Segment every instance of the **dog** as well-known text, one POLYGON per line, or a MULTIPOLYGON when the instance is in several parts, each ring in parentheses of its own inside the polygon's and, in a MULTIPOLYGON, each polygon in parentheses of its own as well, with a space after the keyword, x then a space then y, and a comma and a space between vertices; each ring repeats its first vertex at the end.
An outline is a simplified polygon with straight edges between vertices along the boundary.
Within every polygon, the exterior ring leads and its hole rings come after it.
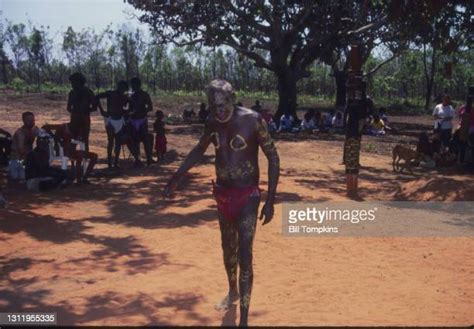
POLYGON ((412 167, 420 163, 420 161, 424 160, 424 156, 420 153, 407 147, 397 144, 393 149, 392 156, 393 160, 392 162, 393 172, 402 172, 404 168, 408 168, 412 174, 412 167), (399 161, 404 160, 404 165, 401 165, 399 161))

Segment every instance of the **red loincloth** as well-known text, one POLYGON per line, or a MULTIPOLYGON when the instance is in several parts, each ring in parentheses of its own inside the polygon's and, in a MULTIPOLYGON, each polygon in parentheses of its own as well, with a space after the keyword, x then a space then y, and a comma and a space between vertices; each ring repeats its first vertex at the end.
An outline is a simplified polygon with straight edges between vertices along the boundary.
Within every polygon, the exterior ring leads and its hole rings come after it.
POLYGON ((221 212, 226 220, 234 222, 239 216, 243 208, 248 201, 251 196, 260 196, 260 190, 258 186, 252 186, 241 188, 227 188, 216 185, 213 181, 213 193, 217 203, 217 207, 219 212, 221 212))
POLYGON ((157 153, 162 154, 166 153, 167 151, 167 141, 166 136, 160 136, 156 135, 155 140, 155 149, 157 153))

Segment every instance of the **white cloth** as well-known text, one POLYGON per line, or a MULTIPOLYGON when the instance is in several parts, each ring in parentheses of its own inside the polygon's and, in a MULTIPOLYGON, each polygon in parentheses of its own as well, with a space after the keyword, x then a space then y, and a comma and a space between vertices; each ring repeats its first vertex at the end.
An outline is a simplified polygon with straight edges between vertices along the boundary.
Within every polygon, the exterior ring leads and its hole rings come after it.
POLYGON ((280 129, 291 129, 293 124, 294 120, 293 116, 288 116, 282 115, 281 119, 280 120, 280 129))
POLYGON ((454 117, 455 113, 454 109, 451 105, 445 106, 442 105, 444 104, 440 104, 436 105, 433 111, 433 116, 435 116, 441 118, 436 120, 434 125, 434 129, 452 129, 452 118, 454 117), (443 120, 447 118, 451 118, 451 119, 445 120, 443 120))
POLYGON ((303 119, 303 122, 302 120, 301 125, 302 129, 307 130, 311 130, 316 128, 315 122, 313 118, 308 121, 305 120, 307 119, 303 119))
POLYGON ((105 117, 107 118, 104 118, 106 128, 110 126, 111 127, 114 129, 114 133, 116 134, 120 132, 122 129, 125 123, 124 119, 123 118, 117 119, 113 119, 109 117, 105 117))

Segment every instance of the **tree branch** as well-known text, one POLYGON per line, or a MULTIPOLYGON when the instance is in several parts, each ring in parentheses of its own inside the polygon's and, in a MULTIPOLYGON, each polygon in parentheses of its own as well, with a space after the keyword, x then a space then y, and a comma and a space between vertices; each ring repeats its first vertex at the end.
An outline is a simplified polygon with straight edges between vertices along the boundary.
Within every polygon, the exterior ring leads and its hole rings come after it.
POLYGON ((396 54, 394 54, 389 58, 382 62, 378 64, 375 68, 363 75, 363 77, 367 77, 373 74, 378 71, 381 67, 388 63, 399 56, 400 56, 400 53, 396 54))

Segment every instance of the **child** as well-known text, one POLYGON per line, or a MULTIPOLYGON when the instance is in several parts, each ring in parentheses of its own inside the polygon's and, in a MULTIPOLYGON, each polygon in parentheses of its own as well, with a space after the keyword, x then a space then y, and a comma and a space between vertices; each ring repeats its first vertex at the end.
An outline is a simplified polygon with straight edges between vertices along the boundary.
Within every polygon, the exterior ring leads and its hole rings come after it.
POLYGON ((263 109, 261 111, 262 118, 266 121, 270 134, 277 131, 277 127, 273 119, 273 115, 272 114, 269 110, 263 109))
POLYGON ((303 131, 312 132, 316 127, 314 119, 314 110, 310 109, 305 113, 303 121, 301 123, 301 130, 303 131))
POLYGON ((368 135, 381 136, 385 135, 385 132, 384 127, 385 129, 384 121, 380 118, 378 114, 374 114, 373 120, 369 126, 368 133, 370 134, 368 135))
POLYGON ((324 122, 324 120, 323 116, 321 112, 317 110, 314 114, 314 119, 315 127, 314 131, 317 132, 326 132, 329 130, 325 127, 324 122))
POLYGON ((384 129, 386 132, 390 132, 393 130, 391 126, 390 125, 388 117, 386 113, 386 109, 385 107, 381 107, 379 110, 379 115, 381 120, 383 121, 384 125, 384 129))
POLYGON ((158 110, 157 112, 156 110, 156 119, 153 125, 154 131, 156 133, 155 140, 155 149, 157 154, 158 160, 158 161, 163 160, 165 154, 167 150, 167 140, 165 134, 165 124, 163 120, 164 118, 164 114, 162 111, 158 110))
POLYGON ((335 116, 332 119, 332 127, 335 129, 343 129, 344 127, 343 113, 341 111, 337 111, 335 116))
POLYGON ((292 132, 292 131, 294 120, 293 116, 289 114, 283 114, 280 119, 280 123, 279 132, 292 132))
POLYGON ((379 115, 381 119, 382 119, 385 125, 388 125, 389 124, 389 120, 387 115, 386 112, 386 108, 384 107, 380 107, 379 111, 379 115))
POLYGON ((324 113, 323 117, 324 119, 324 126, 329 129, 330 128, 332 128, 332 121, 335 116, 335 110, 331 109, 329 113, 324 113))

